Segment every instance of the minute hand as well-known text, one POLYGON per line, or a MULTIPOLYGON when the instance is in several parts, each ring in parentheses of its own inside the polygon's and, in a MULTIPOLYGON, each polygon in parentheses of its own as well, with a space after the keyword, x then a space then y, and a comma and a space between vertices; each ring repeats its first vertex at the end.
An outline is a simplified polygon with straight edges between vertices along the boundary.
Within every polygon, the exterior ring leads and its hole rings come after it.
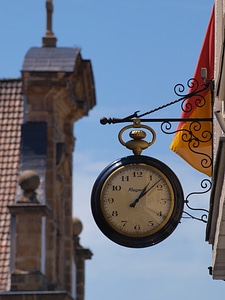
POLYGON ((153 185, 148 188, 147 188, 150 182, 146 185, 146 186, 141 192, 138 198, 133 201, 130 205, 130 207, 135 207, 135 206, 144 195, 145 195, 157 185, 161 180, 160 178, 158 181, 153 184, 153 185))

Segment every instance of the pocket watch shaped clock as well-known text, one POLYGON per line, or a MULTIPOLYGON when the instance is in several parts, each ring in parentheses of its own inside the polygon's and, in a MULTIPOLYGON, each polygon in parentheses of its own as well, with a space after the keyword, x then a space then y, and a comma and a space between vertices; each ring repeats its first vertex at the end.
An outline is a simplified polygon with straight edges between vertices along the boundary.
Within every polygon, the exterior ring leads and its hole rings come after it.
POLYGON ((141 248, 154 245, 166 239, 175 229, 180 221, 182 215, 184 202, 183 191, 180 183, 177 177, 169 167, 157 159, 140 155, 132 155, 114 161, 103 170, 95 181, 92 191, 91 200, 91 205, 93 216, 98 227, 109 239, 120 245, 133 248, 141 248))

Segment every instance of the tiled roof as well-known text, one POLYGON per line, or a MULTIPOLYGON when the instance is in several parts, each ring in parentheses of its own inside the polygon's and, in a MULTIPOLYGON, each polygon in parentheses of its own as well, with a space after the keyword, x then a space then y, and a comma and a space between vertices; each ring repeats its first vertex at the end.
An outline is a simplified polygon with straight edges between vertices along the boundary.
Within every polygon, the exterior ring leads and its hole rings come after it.
POLYGON ((54 72, 58 71, 65 72, 73 72, 74 70, 78 54, 79 54, 80 50, 79 48, 53 47, 33 47, 26 53, 22 67, 22 71, 43 72, 43 71, 48 72, 54 72))
POLYGON ((21 124, 23 120, 23 108, 22 85, 21 79, 5 79, 0 81, 0 291, 6 291, 9 287, 10 247, 10 215, 7 207, 14 203, 17 185, 20 153, 21 124))

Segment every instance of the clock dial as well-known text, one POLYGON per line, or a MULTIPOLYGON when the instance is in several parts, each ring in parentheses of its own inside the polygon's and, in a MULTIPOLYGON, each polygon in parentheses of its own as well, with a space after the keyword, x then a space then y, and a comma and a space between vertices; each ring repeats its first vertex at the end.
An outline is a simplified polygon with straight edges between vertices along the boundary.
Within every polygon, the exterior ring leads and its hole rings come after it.
POLYGON ((147 236, 160 230, 166 223, 171 216, 174 206, 174 196, 172 188, 164 174, 152 167, 150 167, 143 164, 133 164, 125 167, 123 166, 116 170, 108 177, 103 186, 101 193, 101 208, 106 221, 108 222, 110 226, 120 233, 135 237, 140 237, 147 236))
POLYGON ((133 155, 116 160, 106 167, 100 174, 96 180, 92 190, 91 201, 91 205, 93 216, 100 230, 111 240, 121 245, 134 248, 148 247, 156 244, 167 238, 175 229, 179 223, 182 215, 184 202, 183 191, 180 182, 172 170, 166 165, 160 161, 150 157, 139 155, 133 155))

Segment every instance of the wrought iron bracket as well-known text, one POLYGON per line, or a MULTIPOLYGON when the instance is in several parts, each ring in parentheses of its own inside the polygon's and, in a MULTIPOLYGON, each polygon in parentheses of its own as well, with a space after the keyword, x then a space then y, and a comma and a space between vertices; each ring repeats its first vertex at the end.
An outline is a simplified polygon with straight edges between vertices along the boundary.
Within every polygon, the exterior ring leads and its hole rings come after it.
MULTIPOLYGON (((105 117, 100 120, 101 125, 133 122, 134 125, 136 120, 141 123, 161 123, 161 131, 166 134, 175 134, 181 131, 182 135, 182 140, 187 143, 190 151, 203 156, 202 162, 208 167, 212 167, 212 157, 198 151, 200 144, 205 143, 212 142, 213 134, 213 119, 212 115, 213 101, 214 81, 205 82, 201 84, 194 78, 190 78, 187 82, 186 88, 183 84, 176 84, 174 88, 174 94, 180 98, 141 114, 137 111, 130 115, 124 118, 107 118, 105 117), (211 91, 211 116, 206 118, 142 118, 148 115, 177 103, 181 103, 181 109, 183 113, 190 113, 197 107, 203 110, 206 104, 206 100, 202 93, 208 89, 211 91), (189 127, 185 129, 180 129, 172 130, 172 124, 177 122, 188 123, 189 127), (211 125, 211 130, 202 130, 202 124, 206 122, 211 125), (187 89, 192 92, 185 93, 187 89), (192 101, 185 101, 189 99, 192 101), (198 136, 200 132, 201 137, 198 136)), ((205 209, 191 207, 189 203, 189 198, 195 195, 205 194, 210 191, 212 183, 208 178, 201 181, 201 187, 205 190, 202 192, 193 192, 187 195, 184 202, 189 210, 202 212, 202 216, 197 217, 188 212, 184 211, 183 218, 190 218, 201 221, 205 223, 207 222, 208 211, 205 209)), ((127 126, 128 128, 133 126, 127 126)))

